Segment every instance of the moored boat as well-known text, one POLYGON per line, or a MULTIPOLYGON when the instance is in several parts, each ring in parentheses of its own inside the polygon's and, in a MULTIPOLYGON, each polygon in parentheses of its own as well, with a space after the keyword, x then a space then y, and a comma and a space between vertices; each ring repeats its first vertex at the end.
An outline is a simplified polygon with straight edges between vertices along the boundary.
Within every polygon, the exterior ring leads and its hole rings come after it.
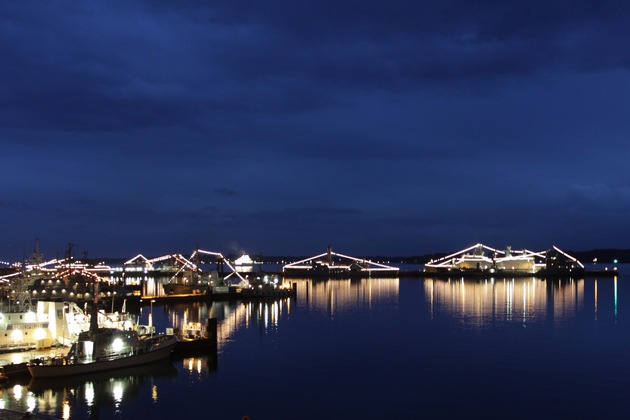
POLYGON ((430 275, 450 277, 499 277, 503 276, 514 277, 526 277, 530 276, 543 277, 570 277, 583 276, 585 272, 584 265, 574 257, 554 246, 546 251, 514 250, 509 246, 504 250, 497 249, 478 243, 478 244, 452 254, 430 261, 424 265, 424 272, 430 275))
POLYGON ((91 330, 80 333, 78 339, 71 347, 66 356, 47 359, 34 360, 27 364, 29 372, 33 378, 47 378, 90 373, 135 366, 155 362, 168 358, 178 342, 175 336, 162 334, 145 337, 140 337, 136 331, 113 328, 91 328, 91 330))
POLYGON ((332 251, 332 247, 328 245, 327 252, 305 259, 284 265, 282 269, 284 277, 331 278, 354 278, 383 277, 398 277, 399 271, 398 267, 389 266, 366 259, 363 259, 337 253, 332 251))
POLYGON ((254 266, 263 264, 261 262, 255 261, 247 254, 243 254, 238 258, 234 261, 233 265, 234 265, 236 271, 243 273, 250 273, 254 271, 254 266))
POLYGON ((164 283, 163 285, 164 293, 167 295, 204 295, 208 293, 210 289, 207 284, 185 284, 173 282, 169 283, 164 283))
POLYGON ((207 325, 203 325, 199 322, 190 322, 183 326, 182 331, 178 333, 178 342, 176 347, 173 352, 173 356, 181 356, 189 354, 203 353, 213 351, 216 355, 217 345, 217 321, 215 317, 207 320, 207 325))

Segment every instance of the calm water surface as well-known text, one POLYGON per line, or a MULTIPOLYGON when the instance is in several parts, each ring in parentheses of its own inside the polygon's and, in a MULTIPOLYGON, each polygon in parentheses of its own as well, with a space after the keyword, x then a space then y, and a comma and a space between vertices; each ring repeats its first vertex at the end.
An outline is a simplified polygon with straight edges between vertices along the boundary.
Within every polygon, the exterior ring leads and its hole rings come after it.
MULTIPOLYGON (((298 279, 298 298, 262 303, 197 303, 170 305, 153 304, 152 317, 159 330, 215 316, 219 321, 219 357, 185 358, 155 365, 94 376, 49 382, 25 380, 15 381, 2 389, 0 403, 4 408, 33 411, 71 419, 140 418, 155 419, 180 418, 240 419, 246 414, 252 419, 361 419, 478 417, 485 418, 628 418, 630 410, 626 399, 630 392, 630 337, 628 330, 630 301, 630 266, 621 265, 619 278, 548 281, 538 279, 446 280, 412 278, 316 281, 298 279)), ((148 321, 150 306, 139 308, 142 322, 148 321)))

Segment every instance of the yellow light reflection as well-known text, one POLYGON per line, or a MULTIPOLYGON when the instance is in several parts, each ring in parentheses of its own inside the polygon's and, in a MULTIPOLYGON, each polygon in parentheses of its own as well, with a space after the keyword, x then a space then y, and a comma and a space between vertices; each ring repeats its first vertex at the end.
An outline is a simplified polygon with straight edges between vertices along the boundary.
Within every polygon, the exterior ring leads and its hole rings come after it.
POLYGON ((71 411, 69 403, 66 401, 64 401, 62 411, 62 418, 65 420, 69 420, 71 417, 71 411))
POLYGON ((114 400, 117 404, 117 405, 121 402, 123 397, 124 391, 123 387, 120 382, 116 382, 113 387, 113 394, 114 400))
POLYGON ((95 394, 94 388, 94 384, 92 382, 88 382, 85 386, 85 397, 87 405, 90 407, 93 405, 95 394))
POLYGON ((155 402, 157 402, 158 398, 157 386, 155 385, 153 385, 151 394, 152 396, 152 400, 155 402))
POLYGON ((27 395, 26 402, 27 408, 29 412, 33 412, 36 407, 36 400, 33 394, 29 393, 28 397, 27 395))
POLYGON ((459 279, 455 281, 424 278, 425 295, 432 318, 439 311, 449 313, 468 326, 480 328, 492 324, 495 320, 514 321, 525 323, 536 321, 545 321, 549 307, 555 319, 559 320, 572 316, 584 305, 584 280, 554 282, 536 278, 505 279, 497 281, 490 279, 482 281, 475 279, 459 279), (547 305, 551 300, 551 306, 547 305))
POLYGON ((14 398, 18 401, 20 401, 22 397, 22 386, 18 384, 16 384, 15 386, 14 384, 13 390, 14 398))
POLYGON ((618 291, 617 276, 615 276, 614 279, 614 311, 615 317, 617 316, 618 312, 618 291))
MULTIPOLYGON (((293 299, 302 301, 310 308, 316 311, 320 311, 328 316, 333 317, 344 311, 353 310, 358 306, 362 305, 370 308, 380 300, 390 300, 397 297, 399 292, 399 278, 385 279, 375 279, 318 281, 314 283, 312 279, 295 279, 296 289, 303 292, 294 297, 277 300, 270 302, 259 301, 255 302, 251 301, 236 306, 227 302, 215 302, 209 307, 203 304, 198 306, 198 312, 190 308, 184 309, 180 312, 173 311, 169 313, 169 319, 174 327, 180 328, 190 322, 200 322, 205 325, 209 318, 215 318, 217 322, 217 342, 219 352, 223 346, 233 342, 233 334, 240 329, 261 326, 265 328, 278 328, 283 316, 290 314, 291 304, 293 299)), ((195 370, 195 365, 191 366, 187 359, 182 366, 189 371, 195 370)))
POLYGON ((264 322, 263 324, 265 328, 265 330, 268 326, 269 320, 269 314, 268 305, 265 305, 264 308, 263 318, 264 322))

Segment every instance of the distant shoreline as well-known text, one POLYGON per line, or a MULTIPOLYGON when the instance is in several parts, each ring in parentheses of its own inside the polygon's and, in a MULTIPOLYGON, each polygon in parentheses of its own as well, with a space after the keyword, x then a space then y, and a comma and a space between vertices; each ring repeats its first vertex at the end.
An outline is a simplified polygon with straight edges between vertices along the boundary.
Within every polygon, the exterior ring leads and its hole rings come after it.
MULTIPOLYGON (((596 258, 598 264, 621 264, 630 262, 630 249, 594 249, 585 251, 576 251, 568 250, 566 252, 574 257, 584 264, 592 264, 596 258)), ((450 253, 437 253, 421 255, 403 256, 369 255, 371 256, 357 256, 357 258, 378 262, 405 264, 423 264, 450 254, 450 253)), ((296 255, 266 256, 259 254, 251 254, 252 259, 263 264, 283 264, 308 258, 312 256, 296 255)), ((108 258, 96 259, 92 258, 85 261, 125 262, 129 258, 108 258)), ((224 254, 228 260, 233 260, 241 256, 239 254, 224 254)))

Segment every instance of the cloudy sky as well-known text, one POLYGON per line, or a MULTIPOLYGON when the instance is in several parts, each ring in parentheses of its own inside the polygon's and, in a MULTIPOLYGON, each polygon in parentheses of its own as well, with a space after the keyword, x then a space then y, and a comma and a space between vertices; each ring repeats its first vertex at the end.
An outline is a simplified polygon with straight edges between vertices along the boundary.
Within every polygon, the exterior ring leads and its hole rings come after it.
POLYGON ((92 257, 154 256, 176 251, 190 254, 196 245, 205 250, 270 255, 315 255, 331 244, 336 251, 352 255, 413 255, 455 251, 479 242, 496 247, 546 249, 554 244, 564 249, 630 248, 630 23, 630 4, 624 1, 347 1, 171 1, 143 0, 47 2, 25 0, 0 3, 0 259, 20 259, 31 252, 37 238, 46 257, 62 253, 69 242, 92 257))

